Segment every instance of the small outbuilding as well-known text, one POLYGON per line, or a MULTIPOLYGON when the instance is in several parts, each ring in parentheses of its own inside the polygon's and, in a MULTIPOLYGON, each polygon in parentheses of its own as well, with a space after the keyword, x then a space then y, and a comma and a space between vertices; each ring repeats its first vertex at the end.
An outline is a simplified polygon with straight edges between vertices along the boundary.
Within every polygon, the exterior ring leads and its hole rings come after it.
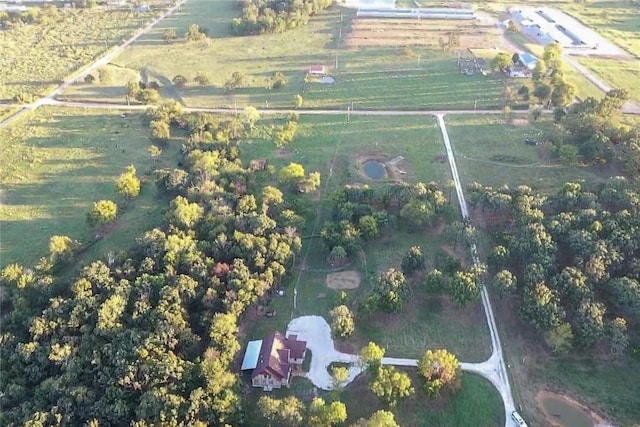
POLYGON ((325 66, 319 65, 315 66, 311 66, 306 73, 310 76, 315 76, 319 77, 324 76, 326 75, 326 71, 325 66))

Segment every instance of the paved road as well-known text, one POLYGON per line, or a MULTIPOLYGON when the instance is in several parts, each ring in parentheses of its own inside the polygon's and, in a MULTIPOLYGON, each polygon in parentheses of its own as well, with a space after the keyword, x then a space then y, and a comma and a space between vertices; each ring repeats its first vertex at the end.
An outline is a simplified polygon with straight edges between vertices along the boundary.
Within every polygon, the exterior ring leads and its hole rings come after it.
POLYGON ((159 23, 179 9, 187 0, 182 0, 169 9, 163 14, 137 33, 117 47, 109 51, 86 68, 78 72, 68 80, 61 84, 44 97, 39 99, 33 103, 25 106, 21 105, 21 110, 1 121, 0 122, 0 128, 6 126, 21 117, 29 111, 34 110, 43 105, 48 105, 53 103, 56 97, 64 91, 68 87, 100 67, 107 64, 127 47, 133 43, 159 23))
MULTIPOLYGON (((499 392, 503 401, 505 413, 506 427, 517 426, 510 416, 511 412, 515 410, 515 406, 505 363, 503 357, 503 351, 496 324, 492 308, 486 287, 483 285, 481 293, 482 302, 492 342, 492 354, 488 360, 480 364, 466 364, 467 369, 477 373, 483 376, 493 383, 499 392)), ((437 120, 441 130, 458 199, 463 220, 469 219, 469 214, 457 168, 454 155, 447 130, 444 120, 444 115, 438 114, 437 120)), ((479 264, 476 245, 472 244, 471 249, 472 257, 474 264, 479 264)))

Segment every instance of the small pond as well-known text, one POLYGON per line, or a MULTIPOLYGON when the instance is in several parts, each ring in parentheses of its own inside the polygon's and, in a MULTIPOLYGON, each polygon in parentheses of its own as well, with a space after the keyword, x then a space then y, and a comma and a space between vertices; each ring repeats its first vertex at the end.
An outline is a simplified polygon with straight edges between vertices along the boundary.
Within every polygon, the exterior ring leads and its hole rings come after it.
POLYGON ((554 420, 564 427, 593 427, 594 425, 593 419, 590 414, 580 407, 571 403, 564 399, 553 397, 544 397, 541 402, 544 410, 550 418, 554 420))
POLYGON ((386 167, 381 163, 375 160, 370 160, 363 163, 363 168, 365 175, 371 179, 376 180, 383 179, 386 173, 386 167))

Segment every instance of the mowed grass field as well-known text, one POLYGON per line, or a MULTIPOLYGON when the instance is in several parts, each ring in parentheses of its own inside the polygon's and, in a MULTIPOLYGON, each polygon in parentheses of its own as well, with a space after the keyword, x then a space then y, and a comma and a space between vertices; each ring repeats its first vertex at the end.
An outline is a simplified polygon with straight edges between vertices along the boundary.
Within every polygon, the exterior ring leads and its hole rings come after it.
MULTIPOLYGON (((110 48, 121 43, 157 16, 156 12, 138 13, 129 9, 103 8, 86 9, 58 8, 58 17, 45 24, 23 25, 14 25, 0 32, 0 100, 10 100, 15 94, 26 93, 41 95, 61 83, 64 78, 85 65, 93 61, 110 48)), ((150 5, 154 6, 159 3, 153 0, 150 5)))
POLYGON ((465 186, 474 181, 484 185, 498 187, 504 185, 514 186, 525 185, 544 193, 553 192, 566 182, 582 182, 591 183, 620 174, 608 166, 574 165, 567 166, 560 164, 557 159, 551 159, 548 144, 534 146, 525 144, 525 139, 534 139, 542 142, 551 127, 549 119, 539 119, 537 123, 520 125, 509 123, 501 116, 447 116, 445 121, 455 155, 458 169, 462 182, 465 186))
POLYGON ((62 97, 69 100, 124 102, 126 83, 144 77, 162 84, 161 94, 164 98, 177 100, 189 106, 231 107, 251 105, 259 107, 293 107, 296 94, 302 94, 305 107, 347 108, 352 102, 356 108, 397 109, 426 109, 433 108, 472 109, 475 103, 478 108, 499 108, 504 85, 501 79, 490 76, 460 74, 456 64, 457 53, 426 47, 412 47, 412 55, 407 55, 403 47, 347 47, 345 41, 351 30, 352 10, 335 8, 311 19, 308 25, 285 33, 243 37, 233 37, 230 33, 232 19, 241 12, 232 0, 209 1, 205 0, 190 0, 175 17, 170 17, 113 61, 110 68, 117 69, 111 83, 78 84, 68 90, 62 97), (335 84, 305 83, 306 70, 313 65, 325 65, 335 84), (182 39, 188 27, 193 22, 209 30, 211 38, 207 43, 187 43, 182 39), (277 90, 266 90, 266 81, 278 71, 288 76, 287 86, 277 90), (227 93, 222 87, 235 71, 245 75, 244 86, 227 93), (175 29, 180 39, 170 44, 163 41, 163 32, 168 28, 175 29), (185 88, 177 89, 170 83, 175 75, 183 75, 190 81, 185 88), (192 81, 200 73, 210 76, 211 84, 202 87, 192 81))
MULTIPOLYGON (((122 119, 119 112, 82 110, 78 109, 55 109, 47 107, 40 109, 31 117, 0 131, 0 154, 3 164, 0 180, 3 190, 0 214, 2 246, 0 254, 1 266, 16 262, 29 265, 48 253, 48 240, 53 235, 66 235, 87 243, 93 236, 93 231, 86 222, 86 214, 93 202, 103 199, 115 200, 122 209, 122 198, 116 194, 115 179, 132 163, 141 177, 155 167, 175 164, 181 143, 177 142, 166 147, 155 163, 147 151, 151 144, 140 114, 132 114, 122 119)), ((103 238, 83 255, 90 259, 98 257, 110 250, 129 247, 136 236, 161 222, 164 205, 152 180, 142 186, 140 196, 129 204, 103 238)))

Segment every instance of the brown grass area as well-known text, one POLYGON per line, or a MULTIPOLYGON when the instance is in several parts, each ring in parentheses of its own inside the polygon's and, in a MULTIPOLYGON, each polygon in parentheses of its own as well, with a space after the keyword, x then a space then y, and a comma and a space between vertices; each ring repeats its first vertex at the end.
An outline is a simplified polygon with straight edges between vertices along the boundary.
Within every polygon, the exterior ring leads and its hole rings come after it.
POLYGON ((344 39, 345 47, 389 47, 420 46, 439 47, 440 36, 446 39, 448 32, 460 32, 460 48, 494 46, 499 40, 495 27, 468 21, 438 20, 365 19, 353 19, 352 30, 344 39))
POLYGON ((335 290, 354 289, 358 288, 360 284, 361 278, 360 272, 352 270, 348 271, 333 273, 331 273, 326 276, 326 283, 327 287, 335 290))

